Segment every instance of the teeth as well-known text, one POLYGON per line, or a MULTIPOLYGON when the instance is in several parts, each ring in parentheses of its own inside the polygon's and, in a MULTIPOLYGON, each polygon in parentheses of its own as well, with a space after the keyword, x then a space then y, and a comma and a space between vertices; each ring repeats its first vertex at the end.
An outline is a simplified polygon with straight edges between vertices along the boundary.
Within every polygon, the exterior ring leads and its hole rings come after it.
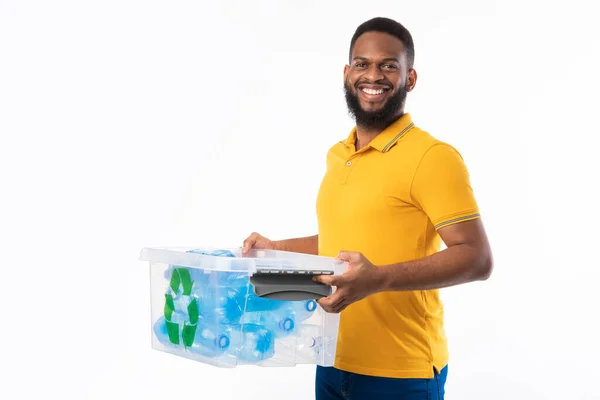
POLYGON ((376 90, 368 88, 363 88, 362 91, 366 93, 372 95, 376 95, 381 94, 385 91, 382 89, 376 90))

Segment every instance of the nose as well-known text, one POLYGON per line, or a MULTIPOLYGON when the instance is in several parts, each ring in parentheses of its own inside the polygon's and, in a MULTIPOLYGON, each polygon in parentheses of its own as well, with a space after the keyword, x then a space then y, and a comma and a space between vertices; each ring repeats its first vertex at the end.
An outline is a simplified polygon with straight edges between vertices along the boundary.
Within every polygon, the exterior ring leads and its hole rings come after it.
POLYGON ((369 67, 367 71, 366 71, 364 75, 368 80, 372 82, 376 82, 382 79, 385 77, 383 73, 377 64, 373 63, 369 67))

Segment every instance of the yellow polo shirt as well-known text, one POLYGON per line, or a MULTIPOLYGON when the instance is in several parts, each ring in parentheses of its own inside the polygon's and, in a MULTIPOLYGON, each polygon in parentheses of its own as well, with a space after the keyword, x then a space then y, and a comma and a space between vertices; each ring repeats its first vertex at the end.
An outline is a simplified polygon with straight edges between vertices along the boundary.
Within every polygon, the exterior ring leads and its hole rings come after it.
MULTIPOLYGON (((355 149, 356 133, 354 128, 347 139, 334 145, 328 152, 326 173, 322 181, 317 200, 319 255, 334 257, 342 250, 362 252, 374 265, 383 265, 422 258, 438 251, 442 242, 437 230, 444 226, 480 217, 470 183, 467 169, 460 154, 451 146, 442 142, 415 126, 410 115, 406 114, 376 137, 370 144, 359 151, 355 149)), ((434 369, 440 370, 448 363, 448 352, 443 320, 443 305, 436 290, 386 292, 375 294, 349 306, 341 314, 335 362, 334 367, 359 374, 400 378, 432 378, 434 369)))

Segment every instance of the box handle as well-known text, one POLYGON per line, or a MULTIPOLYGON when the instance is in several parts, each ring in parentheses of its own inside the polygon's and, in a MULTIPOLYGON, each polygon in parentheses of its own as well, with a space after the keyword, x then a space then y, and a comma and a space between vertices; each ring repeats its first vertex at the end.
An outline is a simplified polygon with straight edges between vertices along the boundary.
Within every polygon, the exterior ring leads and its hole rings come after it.
POLYGON ((302 300, 315 300, 320 298, 329 296, 332 292, 332 287, 312 280, 313 276, 318 275, 333 275, 334 271, 323 271, 259 269, 250 278, 250 282, 254 287, 254 294, 259 297, 270 299, 279 300, 295 301, 302 300))

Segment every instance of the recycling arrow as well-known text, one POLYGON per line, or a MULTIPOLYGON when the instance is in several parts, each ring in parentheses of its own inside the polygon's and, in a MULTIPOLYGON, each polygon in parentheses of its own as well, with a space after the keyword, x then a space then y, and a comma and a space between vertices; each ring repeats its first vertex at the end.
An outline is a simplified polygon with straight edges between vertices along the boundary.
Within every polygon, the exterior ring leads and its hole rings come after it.
MULTIPOLYGON (((199 319, 199 310, 196 298, 190 297, 190 302, 187 307, 187 314, 189 323, 184 322, 183 328, 181 332, 181 336, 184 346, 189 347, 193 344, 196 330, 196 325, 199 319)), ((179 324, 172 321, 173 314, 175 311, 175 304, 173 295, 167 293, 165 296, 164 315, 168 334, 170 342, 174 344, 180 345, 179 324)), ((173 292, 176 294, 181 290, 182 295, 190 296, 193 285, 189 270, 182 268, 175 268, 172 273, 169 285, 173 292)))

